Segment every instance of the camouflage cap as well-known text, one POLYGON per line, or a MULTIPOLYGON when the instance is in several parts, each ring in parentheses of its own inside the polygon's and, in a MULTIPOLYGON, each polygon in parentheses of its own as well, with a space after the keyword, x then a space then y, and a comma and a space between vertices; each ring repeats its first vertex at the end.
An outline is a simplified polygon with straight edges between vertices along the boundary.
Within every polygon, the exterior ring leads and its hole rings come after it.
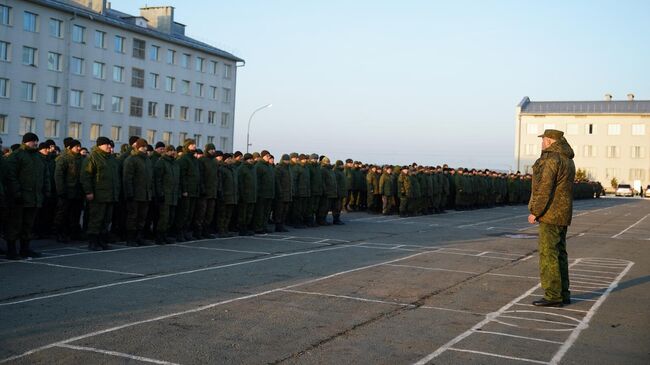
POLYGON ((290 154, 290 158, 298 158, 299 156, 299 154, 295 152, 294 152, 290 154))
POLYGON ((290 156, 287 154, 283 154, 281 158, 282 161, 288 161, 290 160, 290 156))
POLYGON ((317 160, 320 157, 318 156, 320 155, 313 153, 309 156, 310 158, 311 159, 317 160))
POLYGON ((546 129, 543 134, 538 136, 539 137, 543 137, 550 138, 556 140, 558 140, 562 138, 564 134, 563 132, 558 130, 552 129, 546 129))
POLYGON ((330 159, 327 157, 323 157, 322 161, 321 159, 321 164, 324 165, 329 165, 330 163, 330 159))
POLYGON ((342 160, 338 160, 335 162, 335 166, 343 166, 343 162, 342 160))
POLYGON ((212 150, 216 150, 216 148, 214 144, 213 143, 209 143, 204 146, 204 149, 206 152, 212 150))
POLYGON ((260 157, 260 153, 256 152, 255 151, 252 155, 252 157, 256 159, 260 157))

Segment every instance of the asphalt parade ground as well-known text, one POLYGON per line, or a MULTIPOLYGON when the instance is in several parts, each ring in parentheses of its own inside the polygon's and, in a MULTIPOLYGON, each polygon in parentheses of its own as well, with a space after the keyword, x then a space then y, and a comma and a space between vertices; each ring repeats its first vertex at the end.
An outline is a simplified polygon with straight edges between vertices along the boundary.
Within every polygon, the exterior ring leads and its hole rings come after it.
POLYGON ((165 246, 128 247, 116 244, 111 251, 90 252, 81 244, 39 243, 43 258, 14 262, 0 260, 0 364, 336 364, 649 364, 650 356, 650 200, 609 198, 576 202, 568 242, 573 303, 562 308, 539 308, 529 304, 541 295, 538 276, 537 227, 528 225, 526 206, 514 206, 405 218, 357 213, 343 214, 345 225, 303 229, 284 233, 187 242, 165 246))

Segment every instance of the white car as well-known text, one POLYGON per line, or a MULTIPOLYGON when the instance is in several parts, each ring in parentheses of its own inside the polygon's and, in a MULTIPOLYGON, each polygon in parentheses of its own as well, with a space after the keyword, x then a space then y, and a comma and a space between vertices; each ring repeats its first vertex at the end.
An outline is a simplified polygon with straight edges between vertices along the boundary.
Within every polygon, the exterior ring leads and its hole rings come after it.
POLYGON ((626 196, 633 197, 634 195, 634 191, 630 185, 628 184, 619 184, 616 190, 615 195, 618 196, 626 196))
POLYGON ((644 192, 644 196, 647 198, 650 198, 650 185, 648 185, 645 190, 644 192))

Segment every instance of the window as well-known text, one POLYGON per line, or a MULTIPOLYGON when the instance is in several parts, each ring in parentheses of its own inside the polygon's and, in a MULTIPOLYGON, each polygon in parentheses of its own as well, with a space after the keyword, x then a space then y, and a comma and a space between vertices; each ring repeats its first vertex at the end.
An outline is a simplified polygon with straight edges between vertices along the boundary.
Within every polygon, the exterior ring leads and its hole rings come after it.
POLYGON ((61 65, 61 54, 56 53, 52 52, 48 52, 48 69, 54 71, 60 71, 62 70, 61 65))
POLYGON ((630 181, 641 180, 645 180, 645 170, 643 169, 636 169, 632 168, 634 169, 630 169, 630 181))
POLYGON ((80 122, 70 122, 68 125, 68 136, 75 139, 80 139, 81 135, 82 127, 80 122))
POLYGON ((93 65, 93 77, 100 79, 105 79, 105 64, 100 62, 94 62, 93 65))
POLYGON ((196 108, 198 109, 195 109, 195 114, 194 121, 197 122, 202 122, 202 113, 203 111, 204 110, 196 108))
POLYGON ((90 134, 89 139, 93 141, 97 140, 101 135, 101 125, 99 124, 91 124, 90 130, 90 134))
POLYGON ((113 81, 118 82, 124 82, 124 67, 118 66, 114 66, 113 69, 113 81))
POLYGON ((196 86, 195 95, 199 97, 204 97, 204 84, 202 83, 196 83, 196 86))
POLYGON ((200 134, 194 134, 194 138, 193 139, 195 140, 197 147, 201 145, 201 139, 202 135, 200 134))
POLYGON ((0 24, 5 25, 11 25, 11 12, 12 8, 5 5, 0 5, 0 24))
POLYGON ((585 132, 587 135, 591 135, 596 134, 596 126, 593 124, 589 124, 585 126, 585 132))
POLYGON ((114 141, 120 141, 121 139, 121 126, 112 126, 111 129, 111 139, 114 141))
POLYGON ((184 121, 188 120, 189 108, 190 107, 185 106, 181 106, 180 109, 180 115, 179 119, 184 121))
POLYGON ((156 89, 160 88, 159 87, 159 74, 154 73, 150 73, 150 87, 156 89))
POLYGON ((187 133, 185 132, 179 132, 179 145, 183 145, 185 140, 187 139, 187 133))
POLYGON ((106 33, 102 31, 96 30, 95 32, 94 43, 95 47, 103 49, 106 48, 106 33))
POLYGON ((47 103, 52 104, 59 105, 60 103, 60 87, 52 86, 48 86, 47 89, 46 98, 47 103))
POLYGON ((185 95, 189 95, 190 83, 190 81, 186 80, 182 80, 181 85, 181 93, 185 95))
POLYGON ((81 43, 81 44, 85 43, 85 27, 74 24, 72 28, 72 41, 76 43, 81 43))
POLYGON ((73 74, 79 75, 83 75, 84 71, 84 58, 72 57, 71 59, 71 63, 70 67, 73 74))
POLYGON ((157 61, 159 60, 159 53, 160 47, 155 45, 151 45, 149 55, 150 60, 157 61))
POLYGON ((216 75, 217 73, 218 75, 218 62, 216 61, 211 61, 211 65, 210 70, 211 73, 216 75))
POLYGON ((23 29, 24 31, 33 32, 37 32, 38 30, 38 15, 30 12, 25 11, 24 13, 23 20, 23 29))
POLYGON ((132 68, 132 81, 131 86, 134 87, 140 88, 144 88, 144 69, 132 68))
POLYGON ((36 93, 35 95, 36 84, 31 82, 22 82, 21 85, 21 97, 23 101, 28 101, 32 102, 36 101, 36 93))
POLYGON ((143 99, 141 98, 135 97, 131 97, 130 100, 130 111, 129 115, 132 116, 138 117, 142 117, 143 99))
POLYGON ((141 136, 142 134, 142 127, 134 126, 129 126, 128 135, 129 136, 141 136))
POLYGON ((184 68, 189 68, 189 66, 191 55, 189 54, 183 53, 181 57, 181 66, 184 68))
POLYGON ((227 151, 228 149, 228 138, 226 137, 220 137, 220 149, 224 151, 227 151))
POLYGON ((83 91, 79 90, 74 90, 73 88, 70 92, 70 106, 75 107, 83 107, 83 91))
POLYGON ((537 149, 537 145, 535 144, 525 144, 524 147, 524 154, 528 156, 532 156, 536 155, 537 149))
POLYGON ((578 133, 578 125, 576 124, 568 124, 567 127, 567 135, 577 135, 578 133))
POLYGON ((58 120, 50 119, 46 119, 44 125, 45 128, 44 133, 46 138, 57 138, 59 133, 59 122, 58 120))
POLYGON ((143 59, 145 58, 145 53, 146 43, 145 41, 140 39, 134 38, 133 41, 133 56, 134 58, 143 59))
POLYGON ((543 125, 543 129, 544 131, 550 129, 556 129, 556 125, 551 123, 549 124, 545 124, 543 125))
POLYGON ((620 169, 616 168, 606 168, 605 171, 605 177, 607 182, 611 181, 612 178, 620 176, 620 169))
POLYGON ((0 114, 0 134, 7 134, 8 132, 8 126, 7 119, 7 115, 0 114))
POLYGON ((118 96, 112 96, 111 107, 112 112, 121 113, 123 112, 123 98, 118 96))
POLYGON ((151 100, 148 104, 148 116, 152 117, 156 117, 158 116, 157 107, 157 102, 153 102, 151 100))
POLYGON ((232 77, 232 65, 230 65, 224 64, 224 78, 229 79, 232 77))
POLYGON ((164 131, 162 137, 162 142, 166 144, 164 145, 170 145, 172 140, 172 132, 168 131, 164 131))
POLYGON ((214 136, 207 136, 207 143, 209 144, 213 144, 214 142, 214 136))
POLYGON ((211 99, 217 100, 218 96, 218 88, 214 86, 210 86, 210 93, 209 95, 211 99))
POLYGON ((91 109, 93 110, 100 111, 104 110, 104 95, 99 93, 94 93, 92 94, 91 105, 91 109))
POLYGON ((30 132, 34 133, 35 127, 34 118, 30 117, 21 116, 20 119, 19 131, 19 135, 23 135, 30 132))
POLYGON ((632 135, 637 136, 642 136, 646 134, 646 129, 644 124, 633 124, 632 127, 632 135))
POLYGON ((22 62, 24 65, 36 67, 37 53, 37 49, 31 47, 23 46, 22 58, 22 62))
POLYGON ((168 64, 175 64, 175 57, 176 53, 174 50, 168 49, 167 51, 167 55, 166 60, 168 64))
POLYGON ((225 112, 222 112, 221 115, 221 127, 227 128, 229 125, 230 114, 225 112))
POLYGON ((10 43, 2 41, 0 41, 0 61, 10 61, 10 43))
POLYGON ((595 157, 595 150, 594 146, 590 145, 585 145, 583 148, 583 153, 584 157, 595 157))
POLYGON ((0 97, 4 98, 8 98, 9 96, 10 87, 10 83, 9 79, 4 78, 0 78, 0 97))
POLYGON ((216 114, 216 112, 214 111, 208 111, 208 124, 215 124, 216 114))
POLYGON ((229 103, 231 98, 231 90, 226 88, 225 88, 221 90, 223 90, 223 98, 222 98, 224 103, 229 103))
POLYGON ((167 76, 166 79, 165 90, 169 92, 174 92, 175 90, 175 78, 173 77, 167 76))
POLYGON ((608 135, 620 135, 621 133, 621 125, 619 124, 609 124, 608 127, 608 135))
POLYGON ((607 158, 619 158, 620 156, 620 151, 618 147, 616 146, 606 146, 607 155, 607 158))
POLYGON ((173 119, 174 117, 174 106, 171 104, 165 104, 164 117, 167 119, 173 119))
POLYGON ((199 72, 203 72, 204 62, 205 60, 203 59, 205 58, 197 57, 195 59, 195 71, 199 72))
POLYGON ((114 48, 115 52, 120 53, 125 53, 125 38, 121 36, 116 35, 114 39, 114 48))
POLYGON ((631 157, 634 159, 640 159, 645 157, 645 152, 643 147, 641 146, 632 146, 631 149, 631 157))
POLYGON ((156 130, 147 130, 146 136, 146 140, 152 143, 155 141, 156 134, 156 130))
POLYGON ((63 23, 60 19, 50 18, 48 23, 49 35, 53 37, 60 38, 64 37, 63 36, 62 27, 63 23))

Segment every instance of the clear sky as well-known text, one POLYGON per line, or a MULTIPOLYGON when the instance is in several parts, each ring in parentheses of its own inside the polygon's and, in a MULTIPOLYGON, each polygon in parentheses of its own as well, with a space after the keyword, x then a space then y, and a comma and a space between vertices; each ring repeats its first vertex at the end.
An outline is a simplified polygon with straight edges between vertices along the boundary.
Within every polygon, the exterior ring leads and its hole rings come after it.
POLYGON ((606 92, 621 100, 631 91, 639 99, 650 100, 650 1, 481 1, 289 0, 185 1, 169 0, 155 3, 138 0, 112 0, 112 8, 137 15, 140 6, 171 5, 176 8, 176 20, 187 25, 186 34, 246 59, 246 66, 238 69, 234 148, 245 150, 247 121, 253 110, 270 102, 274 106, 256 113, 251 126, 252 150, 268 149, 279 158, 282 153, 296 152, 325 154, 334 159, 351 158, 373 163, 396 163, 449 164, 455 166, 509 169, 513 162, 515 106, 526 95, 534 101, 551 100, 601 100, 606 92))

